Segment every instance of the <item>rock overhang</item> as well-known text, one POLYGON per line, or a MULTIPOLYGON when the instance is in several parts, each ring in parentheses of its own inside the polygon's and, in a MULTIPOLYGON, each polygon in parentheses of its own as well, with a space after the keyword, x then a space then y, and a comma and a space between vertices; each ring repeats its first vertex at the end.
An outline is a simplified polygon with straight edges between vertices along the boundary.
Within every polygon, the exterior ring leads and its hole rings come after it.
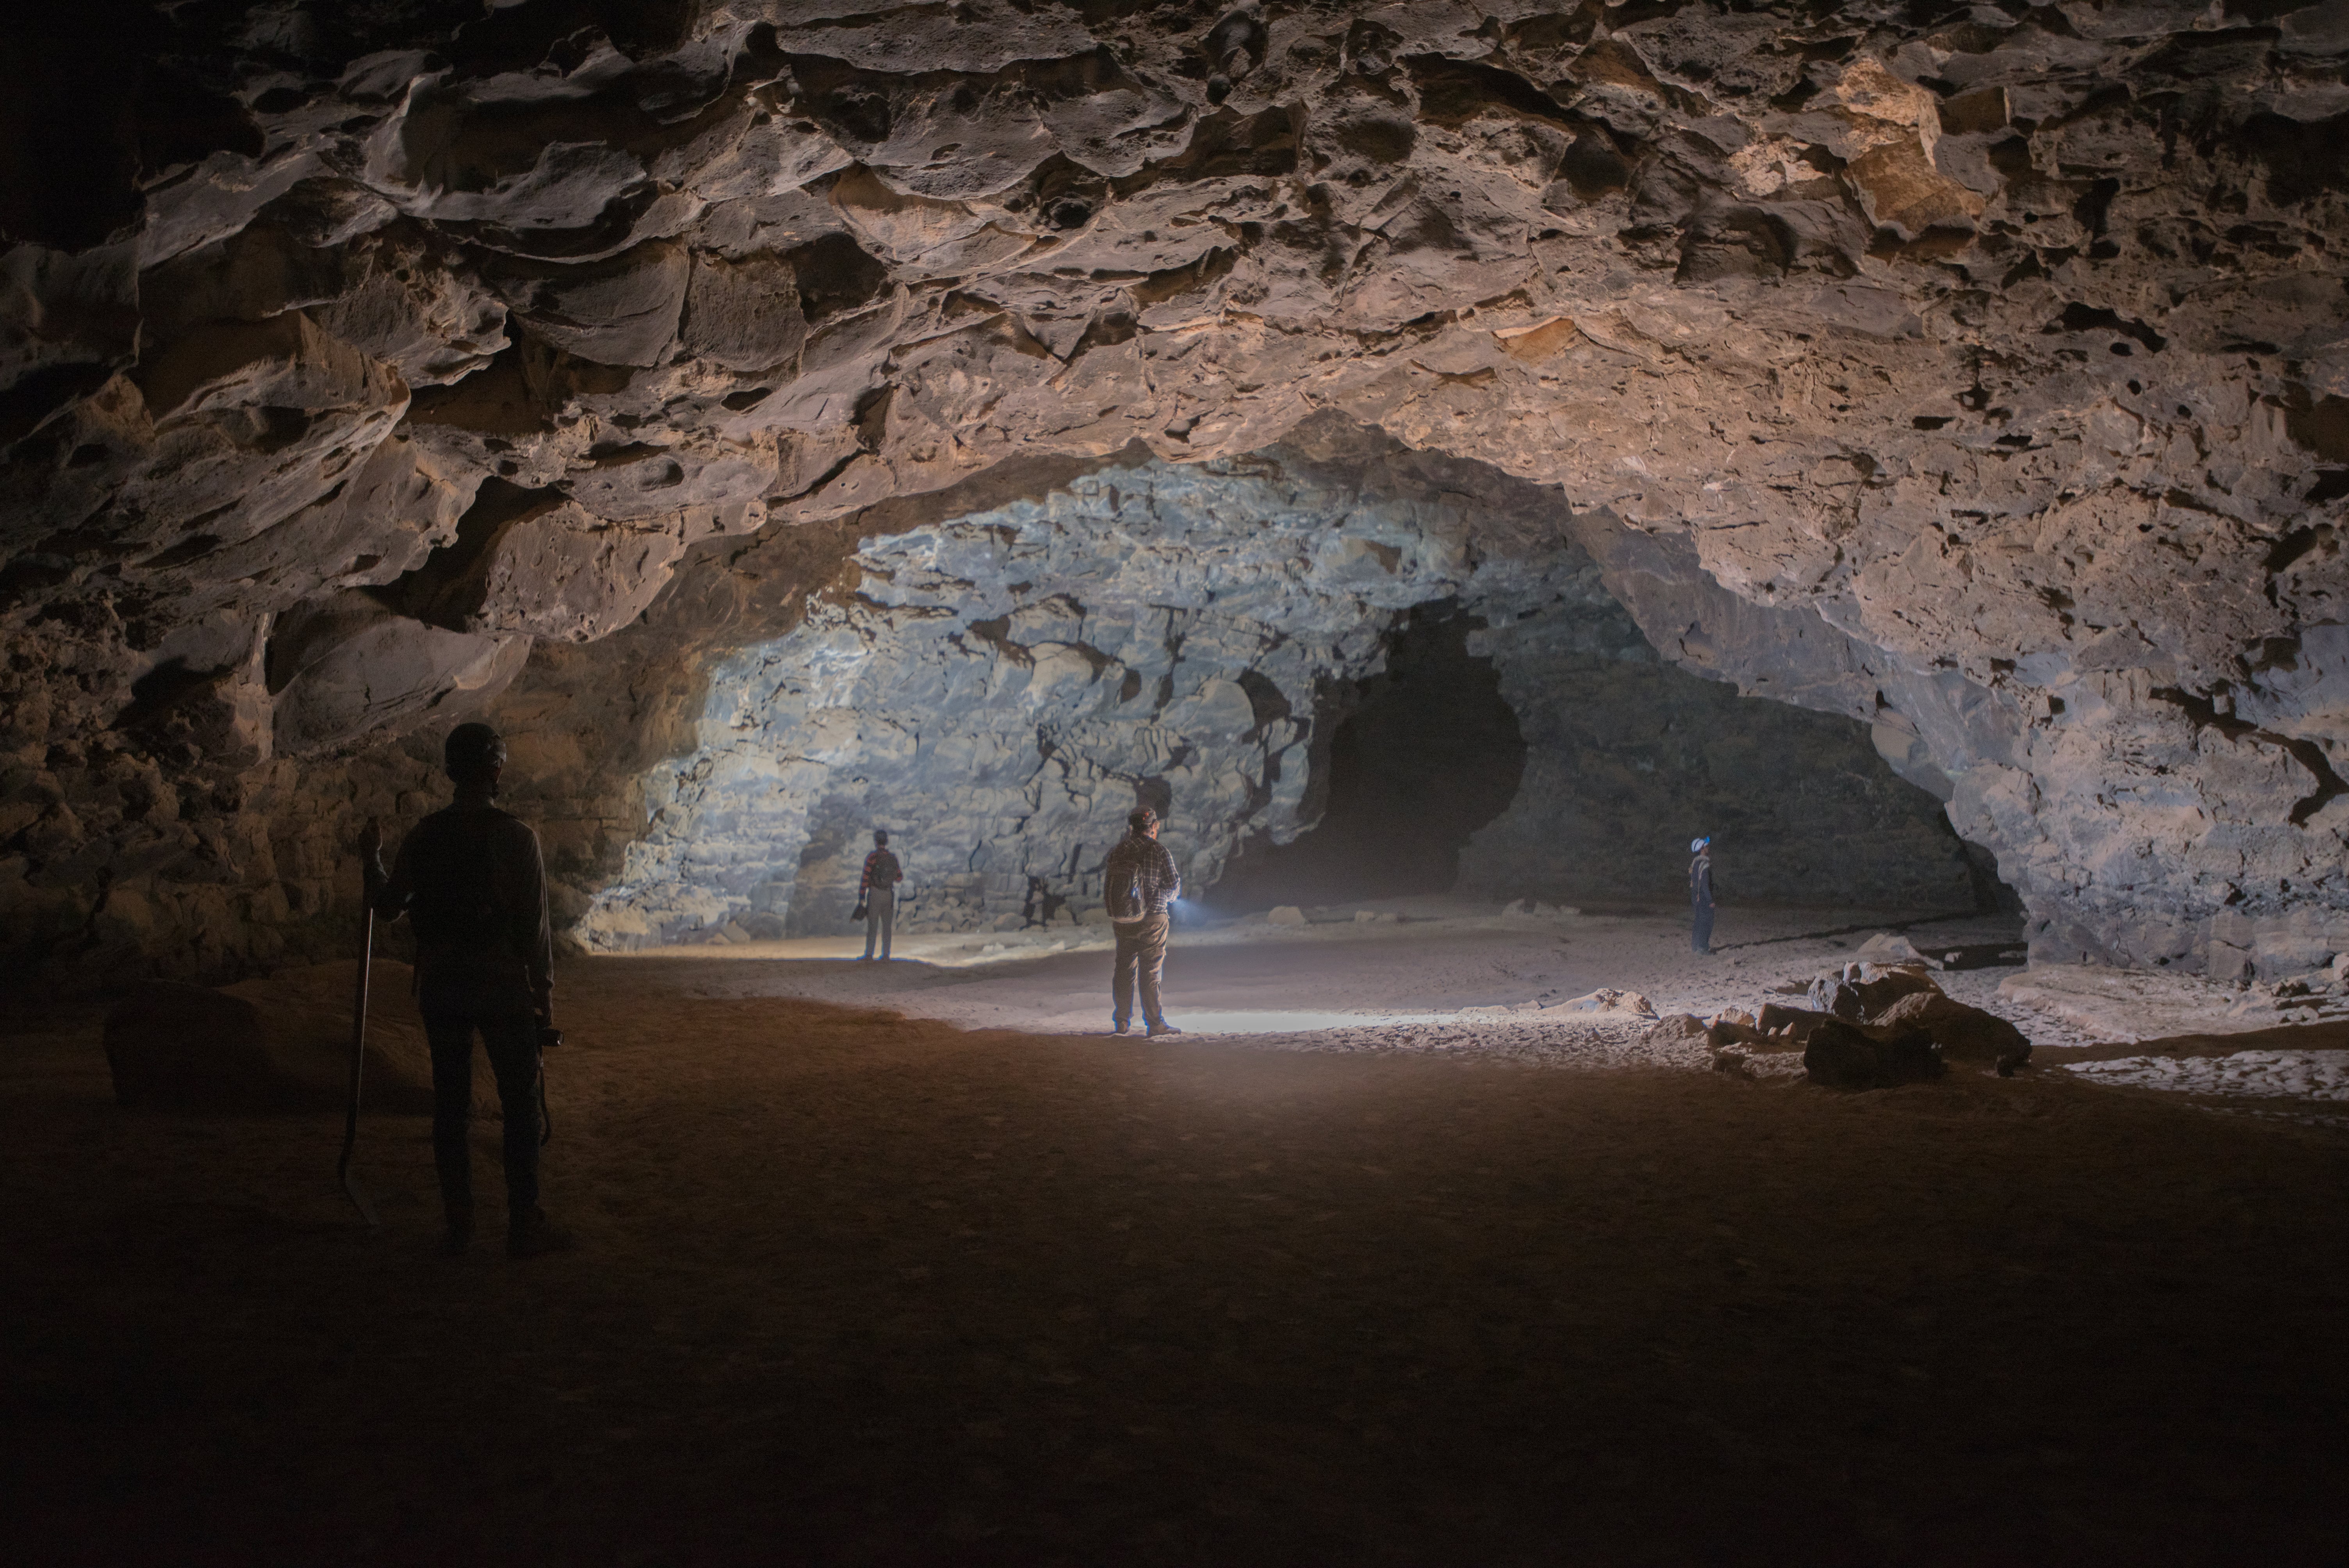
MULTIPOLYGON (((2287 967, 2343 936, 2339 507, 2349 482, 2338 152, 2343 35, 2324 6, 1793 12, 1710 7, 1133 9, 977 5, 948 13, 706 5, 584 15, 543 5, 306 30, 265 5, 234 38, 182 20, 127 36, 157 55, 136 154, 100 168, 78 202, 10 198, 6 471, 16 791, 48 821, 69 777, 160 769, 191 806, 278 751, 329 756, 490 694, 514 666, 433 639, 614 638, 705 542, 847 516, 1056 455, 1093 461, 1133 442, 1177 462, 1263 450, 1319 413, 1547 485, 1601 523, 1630 608, 1666 656, 1756 690, 1868 719, 2033 902, 2046 948, 2217 969, 2287 967), (347 661, 440 673, 400 702, 306 675, 295 701, 252 654, 281 615, 307 632, 348 626, 347 661), (482 545, 497 490, 534 498, 482 545)), ((67 866, 19 852, 29 882, 67 866)))

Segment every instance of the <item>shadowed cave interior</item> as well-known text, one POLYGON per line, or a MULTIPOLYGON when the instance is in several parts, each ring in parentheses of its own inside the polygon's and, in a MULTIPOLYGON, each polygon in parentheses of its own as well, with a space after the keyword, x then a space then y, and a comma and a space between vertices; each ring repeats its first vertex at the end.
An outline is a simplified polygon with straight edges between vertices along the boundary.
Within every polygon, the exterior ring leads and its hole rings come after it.
POLYGON ((1210 907, 1239 913, 1285 903, 1315 904, 1452 892, 1467 840, 1508 808, 1524 770, 1526 744, 1489 659, 1477 659, 1466 649, 1472 626, 1454 605, 1414 605, 1386 647, 1386 670, 1359 684, 1343 706, 1326 704, 1317 724, 1332 726, 1328 741, 1309 760, 1307 810, 1320 810, 1316 829, 1285 845, 1245 843, 1205 899, 1210 907))
POLYGON ((2019 912, 1987 851, 1960 842, 1928 792, 1894 776, 1858 726, 1734 695, 1648 658, 1637 642, 1607 658, 1553 662, 1510 683, 1531 721, 1522 727, 1494 664, 1493 649, 1537 637, 1537 627, 1485 628, 1443 602, 1413 606, 1387 643, 1384 670, 1343 692, 1321 694, 1327 748, 1311 751, 1305 808, 1320 811, 1315 829, 1286 844, 1245 840, 1202 902, 1225 913, 1442 893, 1566 904, 1669 905, 1684 886, 1688 840, 1709 834, 1745 899, 1796 904, 1878 904, 1942 913, 2019 912))
MULTIPOLYGON (((2349 15, 2317 0, 1398 5, 738 0, 82 0, 16 18, 0 61, 0 1447, 10 1563, 1118 1565, 2337 1563, 2349 1526, 2349 15), (451 799, 442 745, 465 722, 503 737, 498 797, 541 848, 552 975, 494 934, 419 952, 413 914, 365 913, 369 828, 398 845, 451 799), (1103 861, 1142 801, 1185 877, 1161 1018, 1114 1035, 1103 861), (889 963, 849 918, 874 827, 905 869, 889 963), (1714 950, 1692 952, 1684 874, 1694 835, 1716 840, 1714 950), (452 1033, 493 1029, 512 1102, 452 1033), (502 968, 493 1007, 450 977, 502 968)), ((527 896, 512 834, 439 909, 527 896)))

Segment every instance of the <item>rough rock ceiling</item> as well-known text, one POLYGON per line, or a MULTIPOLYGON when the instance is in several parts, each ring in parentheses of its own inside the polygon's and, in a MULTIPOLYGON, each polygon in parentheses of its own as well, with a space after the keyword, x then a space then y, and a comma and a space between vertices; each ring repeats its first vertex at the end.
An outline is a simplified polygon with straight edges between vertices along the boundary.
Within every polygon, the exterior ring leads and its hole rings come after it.
POLYGON ((243 793, 285 758, 338 757, 505 686, 533 645, 597 641, 631 624, 705 541, 848 516, 1008 466, 1144 449, 1173 460, 1256 452, 1321 415, 1561 490, 1650 639, 1682 663, 1906 734, 2034 910, 2043 944, 2143 962, 2289 971, 2349 945, 2340 749, 2349 714, 2339 516, 2349 485, 2349 314, 2343 293, 2349 12, 2274 0, 1992 5, 1138 5, 981 0, 939 7, 693 2, 140 6, 117 0, 42 20, 12 53, 0 263, 0 614, 7 618, 7 904, 63 930, 180 852, 266 882, 222 841, 266 839, 243 793))

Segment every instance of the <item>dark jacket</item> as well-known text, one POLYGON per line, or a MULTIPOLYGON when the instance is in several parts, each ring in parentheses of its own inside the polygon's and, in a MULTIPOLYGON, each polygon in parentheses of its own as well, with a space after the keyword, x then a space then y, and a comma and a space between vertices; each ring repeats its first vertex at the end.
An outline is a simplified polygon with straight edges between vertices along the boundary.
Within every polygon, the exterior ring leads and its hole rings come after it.
POLYGON ((554 949, 539 839, 528 825, 495 806, 467 801, 429 815, 407 836, 374 907, 386 919, 407 913, 415 926, 419 993, 430 1011, 438 1005, 467 1011, 499 1012, 528 1007, 550 987, 554 949))
POLYGON ((1711 907, 1714 902, 1712 876, 1712 864, 1708 854, 1701 854, 1692 859, 1689 874, 1690 887, 1692 904, 1701 907, 1711 907))

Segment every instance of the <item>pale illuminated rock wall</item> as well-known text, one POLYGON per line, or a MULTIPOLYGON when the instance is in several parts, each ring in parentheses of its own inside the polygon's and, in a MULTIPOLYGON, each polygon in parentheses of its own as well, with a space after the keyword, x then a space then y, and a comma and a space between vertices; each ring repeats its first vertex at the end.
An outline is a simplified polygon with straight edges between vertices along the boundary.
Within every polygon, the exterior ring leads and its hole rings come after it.
POLYGON ((1961 851, 1931 797, 1894 777, 1853 722, 1749 699, 1662 663, 1605 587, 1565 508, 1531 486, 1429 469, 1354 438, 1342 462, 1278 450, 1241 463, 1109 467, 1049 494, 866 542, 844 578, 788 636, 736 653, 714 668, 694 750, 655 769, 646 789, 649 825, 577 928, 590 944, 620 945, 719 933, 765 937, 840 930, 872 827, 885 827, 907 868, 913 927, 1019 923, 1040 887, 1075 916, 1099 905, 1098 863, 1138 799, 1166 812, 1164 835, 1194 891, 1204 892, 1244 837, 1286 843, 1314 822, 1310 776, 1345 688, 1381 667, 1383 637, 1409 606, 1447 600, 1501 628, 1474 640, 1493 655, 1530 744, 1526 781, 1506 821, 1482 836, 1463 877, 1471 892, 1671 901, 1678 882, 1675 823, 1701 820, 1742 842, 1744 897, 1922 909, 1970 909, 1974 896, 1961 851))

